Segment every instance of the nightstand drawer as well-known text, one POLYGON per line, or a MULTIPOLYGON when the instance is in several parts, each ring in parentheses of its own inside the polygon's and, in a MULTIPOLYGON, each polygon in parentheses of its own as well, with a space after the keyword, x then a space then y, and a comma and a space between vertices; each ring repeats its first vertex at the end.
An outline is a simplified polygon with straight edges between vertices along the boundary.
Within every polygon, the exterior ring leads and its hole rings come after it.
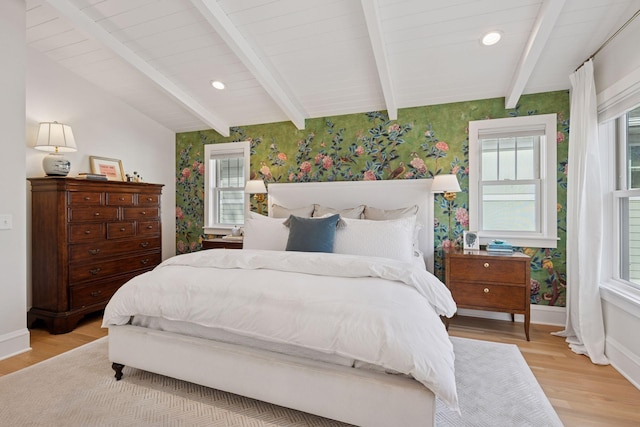
POLYGON ((452 273, 455 274, 455 280, 514 284, 512 283, 525 284, 526 270, 524 269, 530 266, 526 263, 521 263, 514 265, 513 260, 509 258, 500 258, 498 255, 493 257, 478 259, 474 257, 452 258, 449 265, 452 273))
POLYGON ((487 285, 475 283, 453 282, 449 286, 454 300, 458 306, 469 308, 496 309, 525 310, 526 290, 523 286, 495 285, 487 285))

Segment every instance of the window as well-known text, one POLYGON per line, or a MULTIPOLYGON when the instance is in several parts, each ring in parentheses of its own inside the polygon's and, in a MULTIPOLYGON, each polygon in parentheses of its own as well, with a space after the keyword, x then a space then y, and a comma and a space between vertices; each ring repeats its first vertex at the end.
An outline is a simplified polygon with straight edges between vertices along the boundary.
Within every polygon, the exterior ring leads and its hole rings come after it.
POLYGON ((554 114, 476 121, 469 122, 469 197, 470 229, 478 232, 482 245, 494 239, 504 239, 517 246, 557 248, 556 194, 557 190, 556 156, 557 120, 554 114))
POLYGON ((204 226, 206 234, 226 234, 233 226, 244 224, 244 215, 247 209, 248 198, 244 192, 245 185, 249 175, 250 144, 248 141, 231 143, 211 144, 205 145, 205 217, 204 226))
POLYGON ((618 134, 617 155, 618 159, 617 188, 614 195, 618 201, 619 219, 619 250, 620 258, 619 263, 620 267, 619 272, 620 279, 640 285, 640 106, 618 119, 618 134))

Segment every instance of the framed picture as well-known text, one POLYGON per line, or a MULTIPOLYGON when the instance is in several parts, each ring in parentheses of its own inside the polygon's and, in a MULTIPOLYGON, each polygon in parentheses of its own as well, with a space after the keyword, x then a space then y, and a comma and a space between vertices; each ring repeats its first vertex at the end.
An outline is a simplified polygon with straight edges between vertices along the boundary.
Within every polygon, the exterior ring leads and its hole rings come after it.
POLYGON ((474 251, 478 251, 480 248, 480 240, 476 231, 472 231, 464 230, 463 233, 463 248, 466 252, 467 250, 474 251))
POLYGON ((108 180, 117 181, 125 181, 125 176, 121 160, 101 157, 94 156, 90 156, 90 161, 91 173, 98 174, 102 174, 106 175, 108 180))

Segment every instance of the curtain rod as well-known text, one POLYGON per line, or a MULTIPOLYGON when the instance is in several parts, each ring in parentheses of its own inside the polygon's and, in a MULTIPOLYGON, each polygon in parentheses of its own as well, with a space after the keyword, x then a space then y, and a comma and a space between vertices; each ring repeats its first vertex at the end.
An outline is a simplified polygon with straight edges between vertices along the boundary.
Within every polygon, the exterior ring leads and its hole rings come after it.
POLYGON ((576 69, 574 72, 581 68, 585 63, 592 59, 611 41, 623 30, 638 16, 640 15, 640 9, 636 13, 628 19, 619 29, 606 40, 603 44, 580 65, 576 69))

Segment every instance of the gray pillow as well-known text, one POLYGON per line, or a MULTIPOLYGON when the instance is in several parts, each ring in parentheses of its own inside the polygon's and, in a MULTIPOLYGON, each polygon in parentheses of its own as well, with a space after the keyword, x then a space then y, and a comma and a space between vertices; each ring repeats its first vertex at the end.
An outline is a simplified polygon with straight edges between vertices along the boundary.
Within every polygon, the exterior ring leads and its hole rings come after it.
POLYGON ((375 208, 368 206, 365 207, 363 215, 364 215, 364 219, 375 220, 387 220, 403 218, 411 216, 416 215, 418 211, 418 205, 414 205, 409 207, 397 209, 387 210, 375 208))
POLYGON ((271 207, 271 216, 275 218, 288 218, 291 214, 300 217, 304 217, 308 218, 312 216, 314 209, 314 205, 304 206, 305 207, 292 208, 281 206, 274 203, 271 207))
POLYGON ((341 218, 361 219, 365 206, 361 205, 356 207, 343 209, 336 209, 329 207, 323 206, 318 204, 314 204, 315 208, 313 212, 313 217, 320 217, 329 214, 340 214, 341 218))
POLYGON ((325 218, 303 218, 291 215, 285 223, 290 229, 286 248, 287 251, 320 252, 333 253, 336 229, 340 216, 336 214, 325 218))

